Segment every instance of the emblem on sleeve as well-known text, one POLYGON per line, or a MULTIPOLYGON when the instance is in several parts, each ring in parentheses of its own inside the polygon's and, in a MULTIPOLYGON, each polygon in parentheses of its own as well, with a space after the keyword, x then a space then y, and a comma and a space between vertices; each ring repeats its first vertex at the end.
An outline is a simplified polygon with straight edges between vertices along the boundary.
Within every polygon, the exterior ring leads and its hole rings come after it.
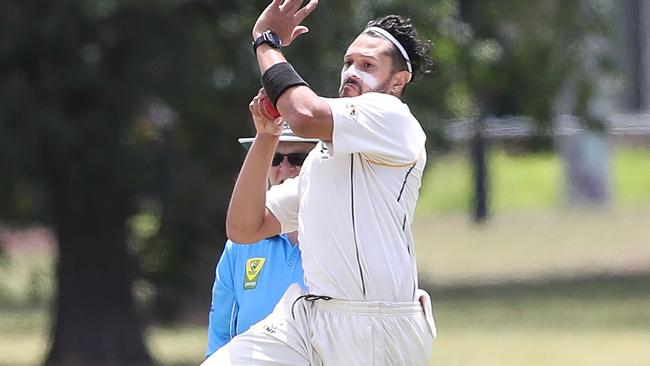
POLYGON ((328 159, 330 156, 329 149, 328 145, 324 142, 321 141, 320 144, 320 158, 323 159, 328 159))
POLYGON ((244 282, 244 289, 247 290, 256 288, 259 276, 263 266, 265 262, 265 258, 249 258, 246 262, 246 268, 244 282))

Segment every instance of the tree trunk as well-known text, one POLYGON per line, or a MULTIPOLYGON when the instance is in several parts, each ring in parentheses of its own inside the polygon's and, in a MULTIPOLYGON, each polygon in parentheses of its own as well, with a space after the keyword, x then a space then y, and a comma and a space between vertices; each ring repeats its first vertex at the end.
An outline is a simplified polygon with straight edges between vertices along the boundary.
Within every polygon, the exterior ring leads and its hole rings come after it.
POLYGON ((116 197, 114 192, 96 189, 86 186, 83 192, 76 191, 71 194, 58 194, 56 198, 56 227, 59 248, 57 266, 58 292, 53 311, 52 345, 45 364, 70 366, 85 365, 148 365, 152 363, 143 339, 142 325, 137 315, 131 290, 132 282, 132 267, 126 244, 126 227, 127 211, 116 197))
POLYGON ((486 153, 486 141, 483 135, 484 123, 483 116, 476 121, 475 133, 470 142, 471 157, 473 177, 473 182, 474 192, 472 206, 472 215, 474 222, 479 223, 485 222, 488 217, 488 167, 486 153))

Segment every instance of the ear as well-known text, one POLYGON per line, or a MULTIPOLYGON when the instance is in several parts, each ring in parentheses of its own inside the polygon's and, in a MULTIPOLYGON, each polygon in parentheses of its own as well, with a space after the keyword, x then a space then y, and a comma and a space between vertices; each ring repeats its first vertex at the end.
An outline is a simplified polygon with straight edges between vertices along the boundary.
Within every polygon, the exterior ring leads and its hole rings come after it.
POLYGON ((404 88, 411 78, 411 74, 407 71, 398 71, 393 77, 390 93, 396 96, 401 96, 404 88))

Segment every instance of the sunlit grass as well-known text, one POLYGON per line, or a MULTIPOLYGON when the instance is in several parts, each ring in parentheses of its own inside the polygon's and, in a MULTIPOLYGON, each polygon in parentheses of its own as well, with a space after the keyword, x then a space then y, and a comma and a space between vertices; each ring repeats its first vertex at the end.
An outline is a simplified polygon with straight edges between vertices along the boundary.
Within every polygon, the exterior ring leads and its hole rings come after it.
MULTIPOLYGON (((438 338, 434 343, 432 365, 493 365, 498 366, 541 365, 633 365, 646 365, 650 355, 650 290, 646 284, 649 278, 602 279, 530 285, 510 285, 432 290, 434 306, 439 332, 438 338)), ((0 325, 0 364, 10 366, 37 365, 45 354, 47 338, 43 330, 47 328, 46 306, 21 309, 0 303, 0 319, 13 318, 24 325, 3 321, 0 325)), ((205 327, 201 325, 186 326, 152 327, 147 331, 147 340, 151 353, 161 366, 183 366, 196 365, 202 360, 205 343, 205 327)))
POLYGON ((197 365, 203 360, 207 343, 207 326, 178 326, 176 327, 154 327, 149 330, 147 338, 150 350, 155 359, 166 366, 179 365, 197 365))
POLYGON ((600 210, 557 210, 495 214, 483 225, 473 224, 468 214, 438 215, 417 218, 413 228, 417 252, 418 269, 422 277, 433 283, 447 285, 452 283, 481 282, 496 282, 545 278, 587 276, 595 274, 650 271, 650 238, 647 233, 650 220, 650 208, 612 208, 600 210))
POLYGON ((466 160, 462 155, 448 155, 440 158, 430 157, 427 166, 427 170, 422 182, 416 213, 421 215, 425 215, 433 213, 448 213, 463 212, 468 210, 470 206, 469 195, 471 192, 471 183, 466 160))
MULTIPOLYGON (((490 209, 494 211, 505 211, 515 209, 535 209, 557 207, 561 201, 562 168, 559 159, 555 156, 550 154, 511 156, 502 151, 493 151, 489 154, 488 163, 488 171, 489 177, 488 184, 490 209)), ((470 164, 466 155, 456 153, 437 158, 433 157, 430 161, 421 190, 421 195, 418 205, 418 215, 425 215, 436 213, 447 213, 466 212, 470 208, 472 196, 472 176, 470 164)))
POLYGON ((438 338, 434 344, 431 366, 438 365, 469 366, 514 366, 518 365, 535 366, 563 365, 572 366, 613 366, 617 365, 634 366, 646 366, 650 357, 650 331, 622 330, 614 332, 607 330, 596 330, 588 332, 577 330, 569 330, 555 331, 546 329, 542 330, 529 329, 525 330, 516 330, 495 328, 490 330, 482 329, 474 329, 450 330, 438 338))
MULTIPOLYGON (((565 195, 564 165, 558 154, 527 154, 511 155, 497 149, 489 150, 488 161, 488 182, 490 210, 494 212, 506 212, 514 210, 537 210, 563 207, 565 195)), ((472 195, 472 183, 471 166, 466 156, 460 152, 439 157, 431 156, 423 182, 417 210, 417 215, 424 215, 466 212, 470 209, 472 195)), ((650 203, 650 150, 623 149, 612 149, 609 183, 611 187, 612 204, 617 205, 634 205, 650 203)))
POLYGON ((48 334, 47 329, 48 308, 44 305, 31 305, 23 303, 10 303, 5 300, 0 301, 0 365, 15 366, 35 366, 44 356, 46 351, 48 334))
POLYGON ((503 212, 510 210, 531 209, 545 209, 557 207, 561 204, 562 193, 562 167, 556 156, 549 154, 540 154, 525 156, 510 156, 502 152, 497 151, 491 155, 489 160, 490 174, 490 180, 488 186, 491 195, 490 199, 491 207, 494 211, 503 212))
POLYGON ((439 330, 439 336, 434 346, 434 358, 432 364, 463 365, 645 365, 650 358, 650 348, 644 346, 650 339, 650 288, 646 285, 650 277, 609 278, 529 284, 517 284, 460 288, 432 291, 439 330))
POLYGON ((615 187, 615 193, 618 200, 623 203, 630 204, 646 204, 650 203, 650 150, 643 150, 619 149, 615 155, 615 162, 613 168, 613 183, 615 187))

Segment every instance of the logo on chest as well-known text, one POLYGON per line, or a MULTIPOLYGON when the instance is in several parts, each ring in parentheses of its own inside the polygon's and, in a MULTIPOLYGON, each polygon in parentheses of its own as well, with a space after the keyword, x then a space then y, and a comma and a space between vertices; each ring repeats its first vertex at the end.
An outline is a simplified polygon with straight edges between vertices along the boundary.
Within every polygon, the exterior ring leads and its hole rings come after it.
POLYGON ((259 276, 265 262, 265 258, 249 258, 246 262, 246 267, 244 279, 244 289, 248 290, 256 288, 259 276))
POLYGON ((347 104, 346 105, 346 109, 350 118, 357 120, 358 115, 357 112, 356 108, 354 104, 349 103, 347 104))

